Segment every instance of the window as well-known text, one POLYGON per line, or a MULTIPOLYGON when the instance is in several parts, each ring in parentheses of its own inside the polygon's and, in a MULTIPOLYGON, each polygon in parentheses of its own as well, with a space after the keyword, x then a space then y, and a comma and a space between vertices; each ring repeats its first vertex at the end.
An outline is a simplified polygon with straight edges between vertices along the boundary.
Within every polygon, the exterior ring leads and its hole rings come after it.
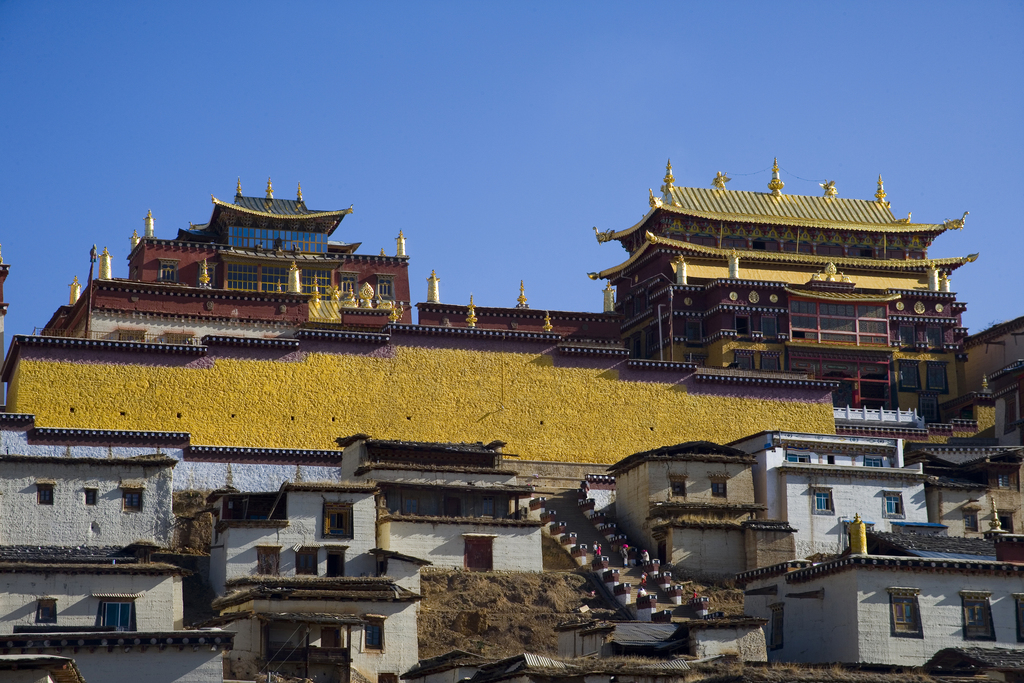
POLYGON ((727 482, 723 481, 715 481, 711 483, 711 492, 712 496, 717 497, 726 497, 727 493, 727 482))
POLYGON ((138 329, 119 329, 115 331, 118 341, 127 341, 144 342, 146 337, 146 331, 138 329))
POLYGON ((775 650, 783 647, 784 612, 782 604, 771 605, 771 622, 770 649, 775 650))
POLYGON ((836 512, 834 510, 833 498, 831 489, 816 489, 814 492, 814 506, 813 513, 819 515, 832 515, 836 512))
POLYGON ((1000 525, 1003 531, 1007 532, 1012 534, 1014 531, 1013 518, 1012 514, 1010 515, 999 515, 1000 525))
POLYGON ((746 353, 734 352, 734 362, 737 368, 747 370, 753 370, 753 357, 752 353, 746 353))
POLYGON ((124 489, 122 494, 123 506, 124 511, 138 512, 142 510, 142 489, 124 489))
POLYGON ((94 506, 97 504, 98 490, 94 488, 86 488, 84 491, 84 499, 85 505, 90 506, 94 506))
POLYGON ((1000 473, 996 475, 996 486, 999 488, 1011 488, 1011 477, 1009 473, 1000 473))
POLYGON ((735 328, 739 336, 746 336, 750 334, 750 320, 749 316, 743 316, 737 315, 735 318, 735 328))
POLYGON ((37 483, 37 503, 40 505, 54 505, 54 485, 47 483, 37 483))
POLYGON ((1016 593, 1014 596, 1016 603, 1017 633, 1017 642, 1024 642, 1024 594, 1020 593, 1016 593))
POLYGON ((418 514, 418 498, 403 496, 403 513, 409 515, 414 515, 418 514))
POLYGON ((314 233, 298 231, 266 229, 254 227, 232 226, 229 229, 229 244, 232 246, 251 249, 258 247, 270 250, 279 249, 288 251, 295 250, 301 252, 323 253, 327 251, 327 244, 328 236, 323 233, 314 233))
POLYGON ((939 414, 937 397, 933 396, 925 396, 921 395, 918 400, 919 406, 919 412, 922 418, 927 422, 931 423, 939 421, 939 414))
POLYGON ((884 467, 884 458, 880 456, 864 456, 864 467, 884 467))
POLYGON ((671 496, 676 497, 686 497, 686 479, 671 479, 670 484, 671 496))
POLYGON ((365 650, 383 651, 384 647, 384 637, 383 620, 377 619, 368 619, 364 627, 364 634, 365 650))
POLYGON ((911 347, 916 345, 916 330, 914 325, 903 324, 899 326, 899 338, 901 346, 906 347, 911 347))
POLYGON ((341 577, 345 575, 344 566, 344 550, 337 551, 335 550, 329 550, 327 556, 326 576, 331 577, 341 577))
POLYGON ((888 345, 888 325, 885 306, 824 303, 805 301, 792 301, 790 307, 791 314, 790 319, 794 339, 817 340, 828 343, 842 343, 860 345, 871 344, 888 345))
POLYGON ((165 282, 178 282, 178 260, 171 260, 159 259, 159 271, 158 280, 165 282))
POLYGON ((56 599, 42 598, 37 601, 36 623, 50 624, 54 624, 57 622, 56 599))
POLYGON ((245 264, 228 263, 226 273, 226 288, 234 290, 253 291, 258 291, 258 266, 245 264))
POLYGON ((493 568, 493 537, 487 536, 473 536, 465 538, 464 555, 464 568, 473 571, 491 571, 493 568))
POLYGON ((348 504, 332 503, 327 503, 324 507, 324 535, 329 536, 347 538, 351 538, 353 534, 352 505, 348 504))
POLYGON ((686 340, 689 342, 702 342, 702 326, 700 320, 687 319, 686 324, 686 340))
POLYGON ((969 591, 962 591, 961 595, 963 603, 963 626, 964 630, 963 639, 968 640, 995 640, 988 593, 969 591))
POLYGON ((326 269, 302 269, 300 279, 302 292, 306 294, 313 293, 315 285, 321 295, 325 294, 331 286, 331 271, 326 269))
POLYGON ((979 530, 978 523, 978 516, 976 512, 970 511, 972 512, 963 512, 963 518, 965 531, 971 531, 976 532, 979 530))
POLYGON ((883 517, 888 518, 902 519, 905 516, 903 507, 902 494, 899 492, 884 492, 884 506, 883 517))
POLYGON ((101 626, 113 627, 118 631, 125 631, 134 630, 132 623, 133 621, 133 602, 103 602, 101 605, 101 626))
POLYGON ((917 391, 920 387, 918 362, 914 361, 899 361, 899 382, 901 391, 917 391))
POLYGON ((938 326, 926 326, 926 339, 928 347, 935 349, 943 347, 943 335, 942 328, 938 326))
POLYGON ((761 358, 761 370, 770 371, 776 371, 780 370, 780 359, 778 355, 768 354, 762 353, 761 358))
POLYGON ((494 498, 487 496, 482 498, 482 515, 486 517, 494 517, 494 498))
POLYGON ((923 637, 922 629, 918 605, 918 589, 910 588, 891 588, 887 590, 890 594, 891 620, 892 635, 898 637, 923 637))
POLYGON ((288 282, 289 268, 268 266, 261 266, 259 275, 260 287, 260 291, 269 292, 283 292, 288 290, 288 282))
POLYGON ((295 573, 298 575, 318 575, 318 550, 315 548, 310 549, 304 548, 295 552, 295 573))
POLYGON ((773 317, 761 317, 761 330, 764 337, 769 338, 773 338, 777 337, 778 331, 778 327, 777 318, 773 317))
POLYGON ((793 463, 810 463, 810 452, 800 452, 786 449, 786 461, 793 463))
POLYGON ((380 298, 384 300, 394 300, 394 282, 392 276, 377 275, 377 293, 380 298))
POLYGON ((165 343, 172 344, 182 344, 193 345, 195 342, 195 337, 193 333, 178 333, 168 332, 163 334, 165 343))
POLYGON ((257 547, 257 574, 264 575, 278 575, 280 566, 280 547, 257 547))
POLYGON ((927 388, 930 390, 936 390, 942 392, 946 392, 946 368, 945 363, 927 362, 927 388))

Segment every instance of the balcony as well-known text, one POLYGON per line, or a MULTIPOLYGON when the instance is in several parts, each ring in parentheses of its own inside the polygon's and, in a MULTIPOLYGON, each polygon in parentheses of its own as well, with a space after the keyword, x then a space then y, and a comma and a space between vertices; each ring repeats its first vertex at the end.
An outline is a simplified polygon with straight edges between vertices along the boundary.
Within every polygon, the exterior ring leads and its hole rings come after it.
POLYGON ((350 660, 348 648, 340 647, 305 647, 299 644, 289 643, 280 643, 270 642, 267 649, 270 655, 266 661, 275 663, 292 662, 327 663, 346 663, 350 660))
POLYGON ((864 408, 854 408, 847 407, 834 407, 834 419, 855 423, 862 426, 895 427, 925 429, 925 422, 923 417, 917 414, 916 409, 907 411, 864 408))

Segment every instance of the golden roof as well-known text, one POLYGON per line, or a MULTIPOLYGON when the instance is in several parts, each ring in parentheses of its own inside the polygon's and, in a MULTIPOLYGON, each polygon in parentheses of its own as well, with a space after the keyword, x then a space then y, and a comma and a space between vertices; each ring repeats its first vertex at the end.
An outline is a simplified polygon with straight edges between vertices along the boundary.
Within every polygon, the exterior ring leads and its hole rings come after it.
POLYGON ((792 295, 807 298, 825 300, 843 301, 849 303, 866 302, 886 302, 901 299, 900 293, 873 295, 875 294, 843 292, 829 292, 798 289, 786 287, 785 291, 792 295))
POLYGON ((734 254, 742 260, 769 261, 825 266, 831 263, 841 267, 875 270, 887 269, 904 270, 912 270, 932 267, 953 269, 978 258, 977 253, 962 257, 938 259, 906 259, 908 260, 828 256, 786 252, 770 252, 766 251, 711 247, 658 236, 648 231, 646 235, 647 242, 634 252, 625 262, 600 272, 590 274, 591 279, 602 279, 618 273, 640 258, 650 245, 662 245, 674 247, 699 255, 724 259, 734 254))
POLYGON ((887 203, 831 196, 774 195, 770 193, 703 188, 675 187, 667 187, 661 199, 652 199, 652 208, 639 223, 624 230, 612 233, 608 239, 618 239, 629 234, 645 222, 656 209, 703 219, 848 230, 866 232, 907 233, 935 232, 963 228, 963 219, 947 221, 941 224, 913 224, 904 219, 895 219, 887 203))
MULTIPOLYGON (((272 211, 263 211, 234 203, 224 202, 211 195, 212 201, 214 205, 246 214, 279 219, 283 218, 300 219, 336 218, 353 213, 352 207, 345 209, 333 211, 314 211, 302 210, 304 206, 298 208, 299 202, 292 200, 268 200, 266 204, 271 205, 272 211)), ((258 202, 264 202, 260 198, 258 202)))

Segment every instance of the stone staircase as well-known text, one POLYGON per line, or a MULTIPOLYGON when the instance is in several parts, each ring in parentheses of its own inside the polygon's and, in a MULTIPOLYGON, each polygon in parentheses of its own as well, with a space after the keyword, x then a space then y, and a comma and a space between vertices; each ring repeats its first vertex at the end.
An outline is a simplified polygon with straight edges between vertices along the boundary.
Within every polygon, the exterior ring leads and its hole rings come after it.
MULTIPOLYGON (((589 567, 595 583, 602 587, 603 596, 626 617, 633 620, 662 622, 703 618, 707 614, 708 598, 695 598, 671 577, 671 567, 662 567, 656 558, 641 566, 639 556, 641 550, 618 529, 613 518, 603 509, 598 509, 597 501, 582 489, 545 489, 536 491, 530 505, 530 516, 545 521, 544 532, 556 539, 566 548, 580 567, 589 567), (620 549, 624 543, 629 547, 629 562, 624 564, 620 549), (643 573, 647 575, 644 597, 640 595, 643 573), (601 554, 595 554, 594 546, 600 546, 601 554)), ((598 485, 611 478, 587 476, 598 480, 598 485)))

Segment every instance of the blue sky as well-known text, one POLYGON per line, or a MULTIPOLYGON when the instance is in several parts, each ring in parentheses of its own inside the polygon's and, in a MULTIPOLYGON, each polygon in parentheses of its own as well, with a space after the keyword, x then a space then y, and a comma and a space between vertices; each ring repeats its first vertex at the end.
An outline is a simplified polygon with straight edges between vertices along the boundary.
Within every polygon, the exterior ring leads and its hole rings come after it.
POLYGON ((229 200, 240 175, 245 193, 260 196, 270 175, 278 197, 291 197, 299 181, 311 209, 355 208, 335 236, 393 254, 399 228, 407 235, 413 301, 423 301, 431 268, 440 275, 442 301, 512 306, 523 278, 533 308, 601 310, 601 286, 585 276, 626 258, 620 246, 596 243, 592 228, 623 229, 639 219, 671 156, 678 185, 706 186, 719 169, 735 177, 729 189, 765 190, 773 155, 778 157, 787 194, 820 194, 819 180, 835 180, 841 197, 871 198, 880 172, 897 216, 912 211, 915 222, 938 222, 971 211, 965 230, 940 237, 930 254, 939 258, 981 252, 980 260, 955 272, 952 285, 969 307, 964 321, 974 330, 1024 313, 1020 272, 1024 250, 1024 132, 1024 6, 1021 2, 783 3, 743 2, 695 3, 387 3, 76 3, 0 2, 0 184, 6 200, 0 231, 3 259, 13 266, 6 286, 7 334, 30 332, 66 301, 72 276, 85 280, 92 243, 114 253, 115 276, 127 276, 128 238, 152 208, 159 237, 210 217, 210 194, 229 200))

